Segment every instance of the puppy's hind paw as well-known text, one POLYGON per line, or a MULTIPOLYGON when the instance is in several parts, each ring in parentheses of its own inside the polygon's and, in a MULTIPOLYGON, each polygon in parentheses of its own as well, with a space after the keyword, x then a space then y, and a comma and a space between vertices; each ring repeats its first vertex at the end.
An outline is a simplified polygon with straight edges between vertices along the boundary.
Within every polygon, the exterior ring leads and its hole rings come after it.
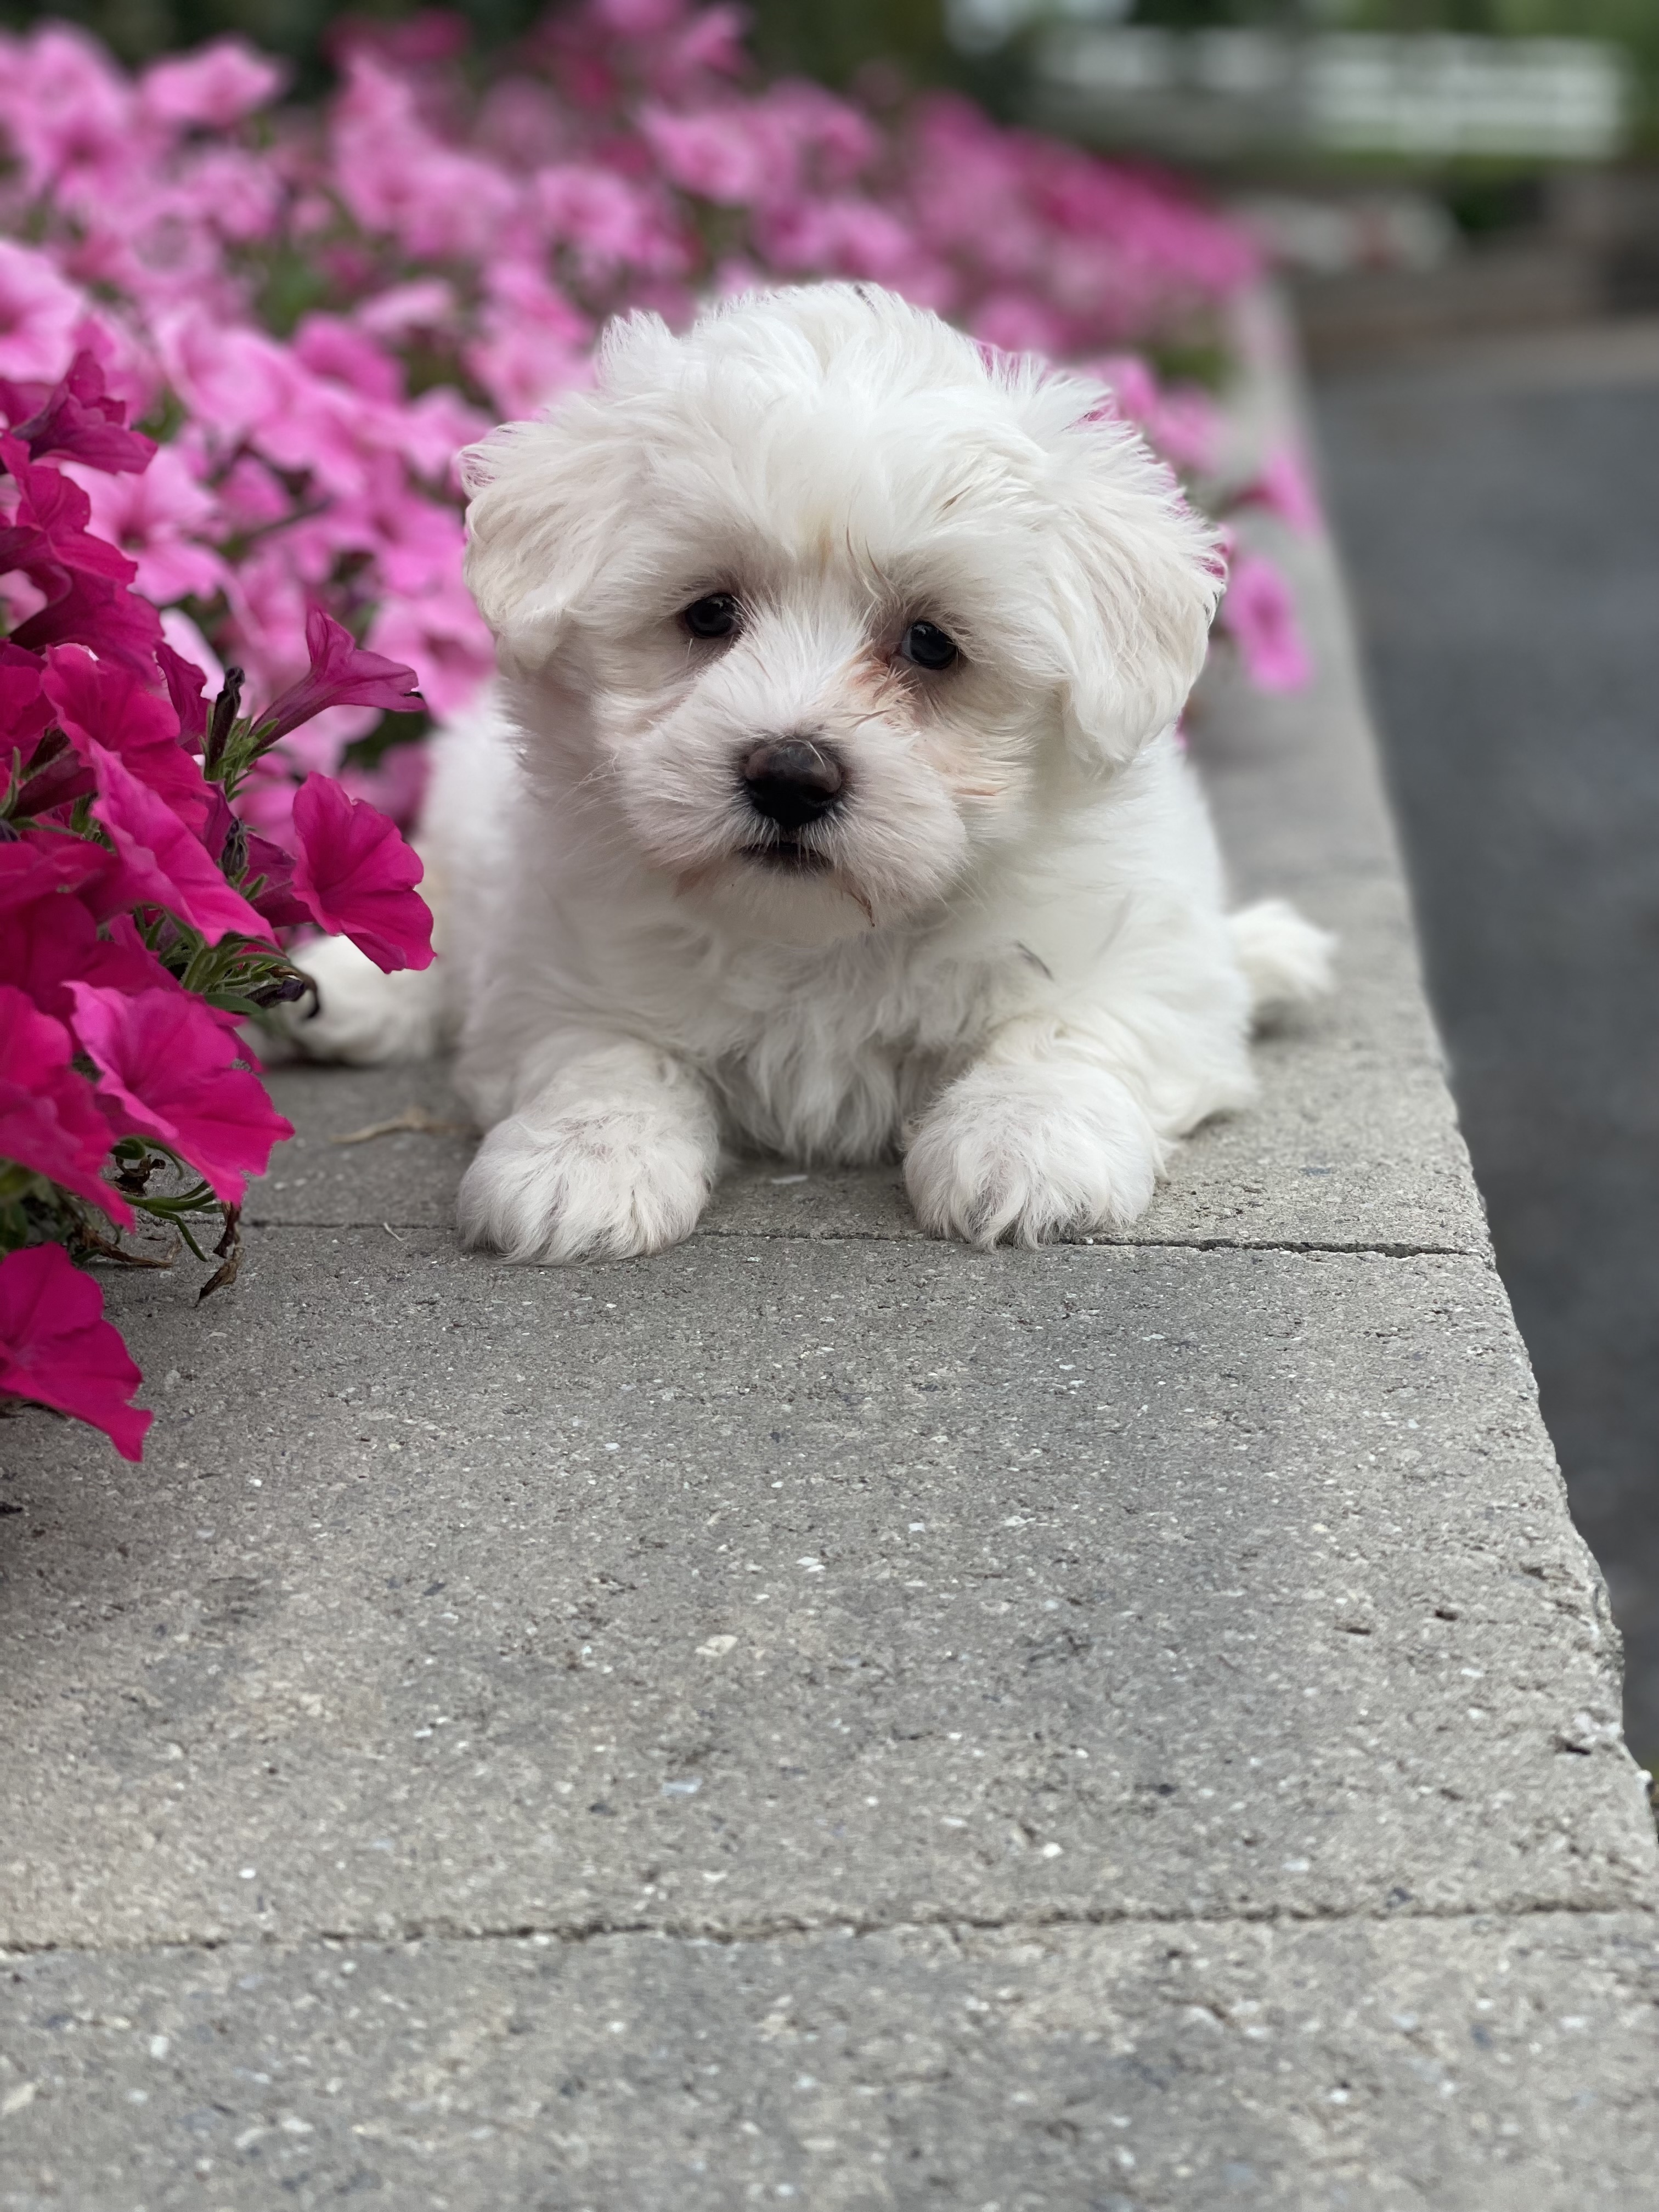
POLYGON ((1065 1235, 1126 1225, 1150 1203, 1162 1162, 1162 1148, 1140 1108, 1118 1079, 1087 1066, 1047 1061, 1028 1066, 982 1066, 957 1081, 924 1118, 906 1155, 904 1178, 920 1222, 929 1233, 988 1248, 1001 1241, 1031 1247, 1065 1235))
POLYGON ((599 1106, 568 1107, 551 1115, 514 1115, 489 1132, 464 1179, 458 1200, 459 1226, 468 1245, 495 1249, 513 1261, 556 1265, 597 1259, 621 1259, 660 1251, 684 1240, 694 1230, 712 1188, 719 1153, 711 1133, 677 1127, 661 1113, 599 1106))
POLYGON ((1337 943, 1334 936, 1310 923, 1285 900, 1273 897, 1237 911, 1227 918, 1235 954, 1249 988, 1252 1017, 1260 1021, 1289 1007, 1309 1003, 1331 990, 1333 962, 1337 943))

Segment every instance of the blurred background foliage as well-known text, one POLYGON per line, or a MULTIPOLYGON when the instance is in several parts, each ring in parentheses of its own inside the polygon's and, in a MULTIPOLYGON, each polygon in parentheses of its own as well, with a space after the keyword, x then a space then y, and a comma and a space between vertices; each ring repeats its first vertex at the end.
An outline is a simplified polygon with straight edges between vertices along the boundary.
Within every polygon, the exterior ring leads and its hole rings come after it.
MULTIPOLYGON (((1659 0, 1092 0, 1072 1, 1063 13, 1100 20, 1183 27, 1243 27, 1450 32, 1500 36, 1601 38, 1623 46, 1646 87, 1659 85, 1659 0)), ((82 23, 131 63, 232 31, 294 59, 311 80, 326 70, 330 31, 343 19, 398 20, 422 12, 411 0, 358 0, 348 9, 319 0, 66 0, 46 8, 0 4, 0 19, 16 26, 57 17, 82 23)), ((768 67, 844 83, 872 62, 893 63, 920 81, 986 77, 994 94, 1000 72, 964 64, 947 37, 945 0, 749 0, 757 52, 768 67)), ((546 11, 544 0, 449 0, 449 11, 465 16, 484 50, 512 41, 546 11)))
MULTIPOLYGON (((744 0, 755 54, 768 74, 800 74, 835 86, 853 85, 878 105, 910 85, 952 85, 971 94, 1006 122, 1029 115, 1029 43, 1021 28, 1057 20, 1188 29, 1341 30, 1603 40, 1623 51, 1635 100, 1629 140, 1638 159, 1650 162, 1659 151, 1659 0, 744 0), (966 51, 949 35, 952 8, 988 6, 1006 12, 1013 36, 997 51, 966 51)), ((417 0, 357 0, 344 9, 325 0, 63 0, 42 8, 0 0, 0 22, 17 27, 54 18, 82 23, 132 64, 233 32, 292 62, 295 92, 313 94, 327 87, 337 33, 355 22, 395 23, 430 11, 417 0)), ((1416 169, 1464 230, 1505 229, 1533 219, 1540 163, 1510 160, 1370 162, 1371 168, 1416 169)), ((443 13, 463 16, 471 27, 473 56, 482 60, 514 43, 548 12, 548 0, 440 0, 443 13)), ((1257 177, 1279 167, 1305 173, 1309 164, 1285 148, 1283 161, 1248 164, 1257 177)), ((1112 151, 1110 131, 1088 133, 1091 143, 1112 151)))
MULTIPOLYGON (((64 0, 51 7, 0 5, 0 20, 16 27, 54 18, 82 23, 131 63, 230 32, 295 61, 306 81, 315 81, 327 71, 331 32, 343 22, 398 21, 426 11, 410 0, 356 0, 349 9, 328 4, 328 0, 64 0)), ((767 66, 834 82, 845 82, 873 60, 897 63, 919 79, 950 76, 956 72, 940 0, 760 0, 747 7, 758 55, 767 66)), ((484 52, 512 42, 548 12, 547 0, 445 0, 444 10, 470 21, 477 46, 484 52)))

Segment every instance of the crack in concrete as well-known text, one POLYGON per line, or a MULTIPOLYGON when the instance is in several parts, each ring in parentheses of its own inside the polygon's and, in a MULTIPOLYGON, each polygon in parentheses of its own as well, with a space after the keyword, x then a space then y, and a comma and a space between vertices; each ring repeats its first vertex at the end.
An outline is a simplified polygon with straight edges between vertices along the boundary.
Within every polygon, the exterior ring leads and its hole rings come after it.
POLYGON ((316 1928, 289 1935, 264 1930, 224 1936, 184 1936, 93 1945, 53 1941, 0 1944, 0 1962, 57 1955, 113 1959, 170 1952, 315 1948, 378 1948, 426 1942, 531 1942, 572 1947, 611 1941, 664 1941, 724 1948, 782 1942, 860 1939, 933 1933, 1034 1935, 1047 1929, 1191 1929, 1208 1931, 1265 1927, 1288 1929, 1390 1926, 1428 1923, 1469 1924, 1559 1918, 1567 1923, 1597 1916, 1628 1917, 1659 1931, 1659 1897, 1635 1898, 1626 1895, 1573 1900, 1517 1899, 1486 1905, 1373 1907, 1352 1911, 1271 1906, 1222 1912, 1077 1911, 1066 1909, 1003 1916, 945 1912, 892 1919, 853 1915, 815 1918, 786 1914, 735 1923, 593 1917, 469 1925, 441 1918, 407 1921, 392 1929, 316 1928))
MULTIPOLYGON (((1393 1260, 1440 1256, 1475 1261, 1490 1270, 1495 1265, 1488 1246, 1333 1240, 1255 1240, 1216 1237, 1140 1238, 1125 1237, 1062 1240, 1041 1246, 1034 1257, 1065 1251, 1209 1251, 1282 1254, 1296 1256, 1374 1256, 1393 1260)), ((741 1242, 818 1245, 879 1243, 925 1250, 973 1249, 915 1235, 854 1230, 819 1232, 714 1227, 699 1228, 686 1243, 741 1242)), ((273 1219, 246 1215, 241 1224, 246 1231, 386 1231, 451 1236, 447 1224, 426 1221, 273 1219)), ((1001 1256, 1015 1256, 1016 1248, 995 1247, 1001 1256)), ((489 1261, 495 1255, 467 1255, 489 1261)))

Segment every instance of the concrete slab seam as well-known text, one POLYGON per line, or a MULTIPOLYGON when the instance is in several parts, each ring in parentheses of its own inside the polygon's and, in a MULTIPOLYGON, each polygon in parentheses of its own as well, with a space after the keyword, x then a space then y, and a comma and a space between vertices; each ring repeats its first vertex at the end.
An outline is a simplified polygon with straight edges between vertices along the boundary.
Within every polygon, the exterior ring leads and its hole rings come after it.
MULTIPOLYGON (((1480 1905, 1349 1911, 1263 1909, 1214 1912, 1184 1908, 1129 1912, 1065 1910, 1024 1914, 809 1917, 775 1915, 732 1926, 689 1920, 621 1920, 601 1915, 585 1920, 476 1926, 434 1918, 379 1929, 323 1928, 291 1935, 185 1936, 129 1943, 105 1938, 95 1946, 96 1956, 137 1956, 188 1952, 290 1950, 311 1946, 339 1948, 423 1943, 549 1942, 568 1947, 644 1939, 724 1948, 768 1944, 792 1939, 870 1938, 933 1933, 1036 1935, 1048 1930, 1098 1929, 1133 1929, 1190 1926, 1207 1929, 1373 1927, 1433 1923, 1474 1927, 1492 1923, 1558 1921, 1565 1927, 1589 1917, 1633 1916, 1659 1926, 1659 1906, 1651 1899, 1610 1893, 1604 1898, 1590 1895, 1569 1902, 1501 1898, 1480 1905)), ((0 1946, 0 1964, 77 1954, 88 1948, 71 1942, 0 1946)))
MULTIPOLYGON (((1400 1243, 1287 1241, 1263 1242, 1214 1237, 1184 1238, 1146 1238, 1112 1237, 1058 1241, 1042 1249, 1045 1251, 1122 1250, 1227 1252, 1412 1259, 1430 1256, 1474 1260, 1493 1270, 1491 1249, 1476 1246, 1400 1243)), ((821 1233, 721 1229, 699 1229, 687 1243, 752 1243, 812 1246, 879 1244, 906 1248, 939 1240, 856 1231, 821 1233)), ((434 1223, 416 1220, 345 1223, 336 1220, 272 1219, 245 1216, 242 1227, 266 1231, 321 1231, 349 1229, 432 1233, 434 1223)), ((495 1254, 473 1255, 486 1264, 502 1264, 495 1254)))

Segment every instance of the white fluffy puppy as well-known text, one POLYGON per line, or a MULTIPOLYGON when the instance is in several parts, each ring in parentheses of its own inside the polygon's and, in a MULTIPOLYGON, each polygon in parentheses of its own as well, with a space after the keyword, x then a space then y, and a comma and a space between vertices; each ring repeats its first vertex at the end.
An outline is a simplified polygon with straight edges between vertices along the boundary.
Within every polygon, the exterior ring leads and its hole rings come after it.
POLYGON ((685 337, 640 313, 608 333, 594 389, 494 434, 468 454, 471 586, 498 641, 501 683, 490 710, 443 738, 422 828, 444 957, 428 975, 382 977, 343 942, 315 950, 321 1010, 300 1032, 308 1051, 358 1060, 414 1056, 457 1036, 460 1082, 488 1132, 459 1195, 465 1236, 524 1261, 651 1253, 691 1232, 715 1182, 724 1140, 799 1161, 865 1162, 900 1155, 916 1214, 932 1233, 1024 1243, 1129 1223, 1146 1206, 1173 1139, 1252 1095, 1247 1040, 1253 1012, 1323 985, 1328 940, 1278 902, 1228 916, 1206 806, 1171 729, 1200 665, 1222 576, 1214 534, 1094 384, 1024 362, 995 362, 945 322, 874 288, 828 285, 751 296, 706 313, 685 337))

